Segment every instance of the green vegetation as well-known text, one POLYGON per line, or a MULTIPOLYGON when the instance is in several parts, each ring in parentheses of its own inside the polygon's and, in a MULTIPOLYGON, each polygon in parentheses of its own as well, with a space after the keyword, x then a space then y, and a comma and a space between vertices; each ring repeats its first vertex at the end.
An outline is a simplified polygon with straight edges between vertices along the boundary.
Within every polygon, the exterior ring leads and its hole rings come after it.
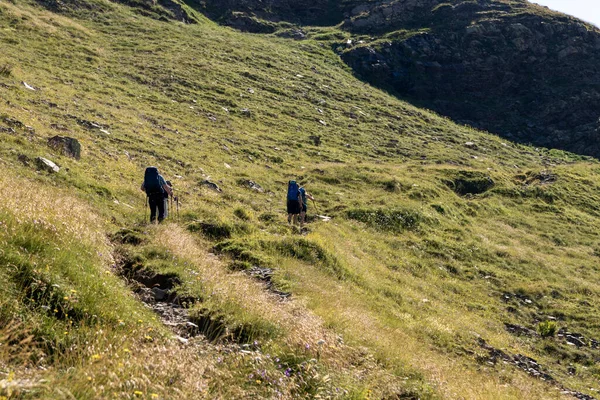
MULTIPOLYGON (((193 26, 149 18, 118 4, 89 1, 94 7, 73 9, 69 16, 54 14, 29 3, 0 2, 0 65, 12 65, 11 74, 0 74, 0 161, 1 167, 0 222, 0 397, 15 398, 435 398, 503 399, 562 398, 558 385, 585 393, 597 386, 599 350, 590 344, 600 338, 598 267, 600 220, 600 168, 596 161, 571 154, 513 144, 413 107, 356 80, 334 52, 319 40, 293 41, 270 35, 244 35, 203 20, 193 26), (180 199, 180 216, 160 226, 145 226, 145 200, 138 188, 146 165, 156 165, 173 184, 180 199), (140 300, 154 288, 170 291, 202 334, 185 340, 140 300), (284 204, 286 182, 294 177, 318 199, 308 207, 312 219, 304 232, 287 225, 284 204), (541 381, 511 364, 493 363, 483 343, 509 354, 533 357, 556 381, 541 381), (57 134, 77 138, 82 144, 82 159, 77 161, 46 146, 47 139, 57 134), (61 169, 53 174, 37 170, 35 158, 41 156, 56 162, 61 169), (585 337, 585 346, 569 344, 579 337, 585 337), (261 192, 244 183, 250 180, 260 185, 261 192)), ((323 36, 335 30, 315 28, 323 36)))

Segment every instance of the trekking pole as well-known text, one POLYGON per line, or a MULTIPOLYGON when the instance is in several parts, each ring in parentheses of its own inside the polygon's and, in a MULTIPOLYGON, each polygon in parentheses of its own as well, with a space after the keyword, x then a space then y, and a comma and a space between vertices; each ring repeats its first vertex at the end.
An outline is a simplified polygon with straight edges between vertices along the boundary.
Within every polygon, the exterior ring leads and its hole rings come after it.
POLYGON ((145 205, 144 224, 148 219, 148 207, 149 209, 148 200, 148 196, 146 196, 145 205))

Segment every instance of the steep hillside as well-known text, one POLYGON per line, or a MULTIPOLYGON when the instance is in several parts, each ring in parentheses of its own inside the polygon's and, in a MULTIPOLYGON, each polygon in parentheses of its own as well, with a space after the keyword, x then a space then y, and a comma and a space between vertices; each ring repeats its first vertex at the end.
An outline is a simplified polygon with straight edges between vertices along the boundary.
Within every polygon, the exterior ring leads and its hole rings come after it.
POLYGON ((272 35, 245 34, 215 24, 182 4, 196 24, 173 21, 171 10, 93 0, 60 4, 59 10, 36 2, 0 2, 0 159, 4 191, 0 192, 0 358, 0 398, 111 398, 184 399, 211 398, 552 399, 598 397, 600 321, 595 308, 599 300, 600 167, 594 159, 554 150, 531 148, 449 121, 359 81, 331 46, 348 34, 330 27, 307 28, 308 40, 295 41, 272 35), (174 204, 167 224, 147 226, 145 198, 139 187, 145 166, 154 164, 174 183, 179 202, 174 204), (309 205, 310 223, 303 229, 288 225, 284 211, 286 182, 296 177, 317 199, 309 205))
POLYGON ((191 1, 187 4, 219 22, 246 31, 268 33, 283 29, 282 34, 301 39, 306 34, 286 34, 284 21, 302 25, 336 25, 351 36, 338 32, 338 41, 329 44, 339 49, 343 59, 360 77, 368 82, 451 118, 455 121, 490 131, 512 140, 594 156, 600 155, 598 127, 600 99, 600 76, 598 54, 600 47, 600 31, 588 24, 522 0, 444 1, 440 0, 336 1, 221 1, 191 1))

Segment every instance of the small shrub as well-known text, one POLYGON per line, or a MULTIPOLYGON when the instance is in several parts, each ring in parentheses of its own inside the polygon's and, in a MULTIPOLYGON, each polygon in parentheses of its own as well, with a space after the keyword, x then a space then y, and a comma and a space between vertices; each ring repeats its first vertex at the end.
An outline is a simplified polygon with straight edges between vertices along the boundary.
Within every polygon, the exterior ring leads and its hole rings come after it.
POLYGON ((556 322, 552 321, 543 321, 538 324, 537 329, 539 334, 544 338, 554 337, 557 331, 557 326, 556 322))
POLYGON ((215 251, 231 256, 234 260, 234 261, 247 263, 251 265, 265 266, 270 264, 263 256, 257 255, 251 244, 243 241, 235 240, 226 240, 219 243, 215 246, 215 251))
POLYGON ((231 237, 234 228, 230 225, 225 223, 213 223, 198 221, 196 221, 189 224, 186 228, 191 232, 200 232, 206 236, 210 239, 225 239, 231 237))
POLYGON ((245 221, 247 221, 251 219, 251 217, 247 210, 243 208, 239 207, 240 208, 236 208, 233 213, 234 213, 235 216, 245 221))
POLYGON ((389 192, 395 192, 399 190, 399 186, 397 182, 394 180, 383 181, 382 183, 384 190, 385 190, 389 192))
POLYGON ((0 76, 4 77, 8 77, 11 76, 12 72, 12 65, 6 64, 2 65, 0 65, 0 76))
POLYGON ((258 218, 260 221, 269 223, 277 220, 277 214, 275 213, 262 213, 258 218))

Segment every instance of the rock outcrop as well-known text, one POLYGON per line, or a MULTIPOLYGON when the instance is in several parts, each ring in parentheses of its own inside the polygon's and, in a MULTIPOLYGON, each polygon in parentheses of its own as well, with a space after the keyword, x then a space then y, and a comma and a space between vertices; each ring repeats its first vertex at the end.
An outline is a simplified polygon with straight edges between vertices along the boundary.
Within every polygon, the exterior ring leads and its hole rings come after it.
POLYGON ((600 31, 584 22, 523 2, 510 5, 501 1, 454 2, 431 6, 437 1, 421 0, 387 2, 361 11, 344 22, 344 28, 359 33, 392 31, 403 26, 412 29, 388 35, 389 40, 375 40, 372 45, 359 45, 343 51, 342 57, 359 76, 373 84, 385 88, 458 121, 499 134, 513 140, 572 151, 581 154, 600 156, 599 128, 600 104, 600 31), (414 30, 419 24, 428 30, 414 30))
POLYGON ((48 146, 54 149, 59 151, 63 154, 70 157, 74 158, 78 160, 81 158, 81 146, 78 140, 74 138, 68 137, 59 136, 58 135, 48 139, 48 146))

